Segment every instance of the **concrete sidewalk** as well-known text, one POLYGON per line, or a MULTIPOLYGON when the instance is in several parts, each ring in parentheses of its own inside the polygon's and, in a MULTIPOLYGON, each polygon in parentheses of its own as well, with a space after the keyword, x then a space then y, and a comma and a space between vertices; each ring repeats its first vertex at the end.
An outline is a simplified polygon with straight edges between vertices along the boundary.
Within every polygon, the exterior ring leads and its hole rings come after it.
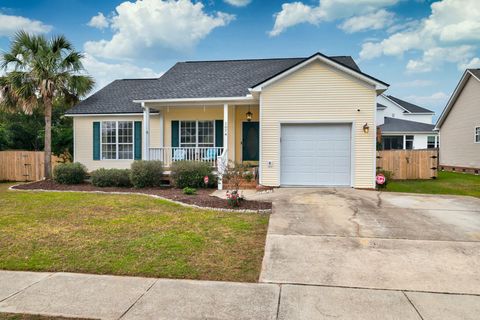
POLYGON ((208 281, 174 280, 65 273, 43 273, 0 271, 0 312, 24 313, 71 317, 105 319, 254 319, 343 319, 422 319, 426 320, 443 319, 477 319, 480 312, 480 296, 362 289, 303 285, 217 282, 208 281))

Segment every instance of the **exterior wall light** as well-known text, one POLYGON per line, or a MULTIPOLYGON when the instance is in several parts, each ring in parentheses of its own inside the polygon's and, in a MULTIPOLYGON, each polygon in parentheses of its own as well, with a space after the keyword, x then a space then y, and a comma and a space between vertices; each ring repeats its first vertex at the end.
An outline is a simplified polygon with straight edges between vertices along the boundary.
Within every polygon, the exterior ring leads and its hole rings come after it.
POLYGON ((253 114, 250 110, 250 106, 249 105, 249 109, 247 113, 246 114, 246 118, 249 123, 252 119, 253 115, 253 114))
POLYGON ((363 126, 363 130, 365 134, 368 134, 369 132, 369 128, 368 123, 365 123, 363 126))

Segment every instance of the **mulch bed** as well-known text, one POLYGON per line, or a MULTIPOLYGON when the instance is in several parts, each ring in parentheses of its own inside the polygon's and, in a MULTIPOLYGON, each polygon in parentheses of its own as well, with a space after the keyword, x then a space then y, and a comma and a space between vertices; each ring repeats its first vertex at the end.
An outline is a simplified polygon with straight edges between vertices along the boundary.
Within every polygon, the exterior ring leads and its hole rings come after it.
POLYGON ((89 183, 84 183, 76 185, 67 185, 59 184, 51 180, 44 180, 15 186, 14 189, 27 190, 41 190, 64 191, 91 191, 114 192, 137 193, 156 195, 162 197, 187 204, 210 208, 245 210, 252 210, 256 211, 263 210, 270 210, 273 205, 269 202, 265 202, 246 200, 242 201, 239 207, 235 208, 231 208, 227 203, 227 199, 221 199, 215 196, 209 195, 215 190, 211 189, 198 189, 196 195, 184 195, 181 189, 165 187, 166 188, 146 188, 142 189, 128 188, 118 188, 110 187, 102 188, 96 187, 89 183))

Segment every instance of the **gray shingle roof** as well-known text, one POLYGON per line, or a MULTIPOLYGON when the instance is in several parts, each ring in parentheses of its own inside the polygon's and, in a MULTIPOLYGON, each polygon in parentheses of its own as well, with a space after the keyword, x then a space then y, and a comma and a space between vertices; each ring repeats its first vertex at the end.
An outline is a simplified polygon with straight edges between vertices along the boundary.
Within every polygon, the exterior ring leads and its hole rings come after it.
POLYGON ((384 124, 379 126, 381 129, 382 133, 393 132, 432 132, 435 126, 433 124, 429 124, 418 122, 410 121, 401 119, 386 117, 384 119, 384 124))
POLYGON ((377 110, 384 110, 388 107, 384 105, 382 105, 384 104, 377 103, 377 110))
POLYGON ((407 110, 412 113, 434 113, 434 112, 425 108, 419 106, 400 99, 390 95, 386 96, 407 110))
MULTIPOLYGON (((199 61, 181 62, 176 64, 158 79, 132 79, 116 80, 83 101, 68 111, 67 114, 94 114, 117 113, 142 113, 141 105, 131 102, 135 100, 191 98, 226 97, 238 97, 245 96, 250 93, 248 89, 300 63, 309 58, 284 58, 279 59, 228 60, 220 61, 199 61)), ((330 57, 330 58, 347 67, 363 74, 352 58, 348 56, 330 57)))

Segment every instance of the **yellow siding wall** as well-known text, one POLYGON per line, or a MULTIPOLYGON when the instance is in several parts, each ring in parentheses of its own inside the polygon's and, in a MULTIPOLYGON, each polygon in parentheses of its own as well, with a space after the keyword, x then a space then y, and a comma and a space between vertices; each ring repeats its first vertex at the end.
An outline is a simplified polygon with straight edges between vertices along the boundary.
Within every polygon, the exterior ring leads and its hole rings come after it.
MULTIPOLYGON (((92 171, 101 168, 118 168, 122 169, 129 168, 131 163, 133 160, 93 160, 93 121, 142 121, 143 119, 142 115, 136 116, 116 116, 74 117, 74 161, 82 163, 87 167, 88 171, 92 171)), ((159 131, 159 115, 151 115, 150 120, 150 126, 151 132, 150 143, 152 147, 158 147, 160 134, 159 131)), ((142 135, 142 141, 144 141, 143 133, 142 135)))
POLYGON ((474 133, 475 127, 480 127, 480 82, 474 78, 470 77, 445 120, 440 129, 440 151, 439 153, 441 165, 462 167, 480 168, 480 143, 474 143, 474 133))
POLYGON ((354 162, 352 169, 353 179, 353 186, 359 188, 374 188, 375 154, 375 125, 376 93, 374 88, 352 77, 334 69, 320 62, 314 62, 263 89, 260 102, 261 116, 261 184, 269 186, 280 186, 280 123, 285 122, 354 122, 352 145, 354 145, 352 155, 354 162), (363 126, 367 122, 371 130, 367 135, 363 131, 363 126), (268 164, 269 160, 273 161, 273 166, 269 169, 268 164))

